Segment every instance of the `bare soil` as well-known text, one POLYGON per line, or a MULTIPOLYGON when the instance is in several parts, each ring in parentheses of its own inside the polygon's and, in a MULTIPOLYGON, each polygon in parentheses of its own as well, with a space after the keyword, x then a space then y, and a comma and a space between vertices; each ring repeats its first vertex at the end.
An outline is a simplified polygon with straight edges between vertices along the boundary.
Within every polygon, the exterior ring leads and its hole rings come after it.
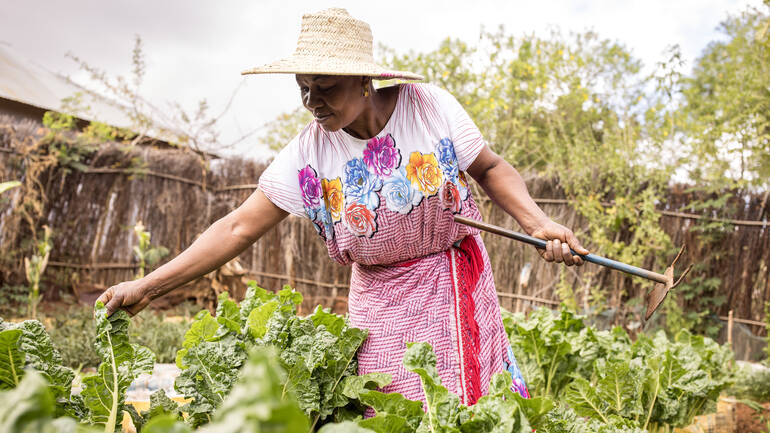
POLYGON ((747 405, 740 403, 736 404, 735 420, 736 418, 735 431, 737 433, 770 433, 770 402, 762 404, 763 408, 763 412, 756 411, 747 405))

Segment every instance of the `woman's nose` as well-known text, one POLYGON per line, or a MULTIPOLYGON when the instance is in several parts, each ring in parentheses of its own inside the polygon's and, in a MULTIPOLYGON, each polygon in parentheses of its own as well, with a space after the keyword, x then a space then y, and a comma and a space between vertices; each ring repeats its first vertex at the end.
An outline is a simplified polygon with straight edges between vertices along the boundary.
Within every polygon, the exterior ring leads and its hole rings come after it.
POLYGON ((321 106, 322 104, 321 100, 318 96, 318 93, 311 90, 308 90, 305 94, 304 99, 305 97, 304 103, 307 108, 313 109, 321 106))

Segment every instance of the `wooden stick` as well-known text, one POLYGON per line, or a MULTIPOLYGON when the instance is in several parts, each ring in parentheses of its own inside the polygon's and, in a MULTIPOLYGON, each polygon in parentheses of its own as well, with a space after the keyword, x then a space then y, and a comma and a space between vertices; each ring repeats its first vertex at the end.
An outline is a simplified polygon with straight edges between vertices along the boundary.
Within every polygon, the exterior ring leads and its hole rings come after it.
POLYGON ((561 302, 557 301, 549 300, 541 298, 524 295, 515 294, 511 293, 497 292, 497 295, 500 297, 519 299, 536 302, 553 305, 560 305, 561 302))

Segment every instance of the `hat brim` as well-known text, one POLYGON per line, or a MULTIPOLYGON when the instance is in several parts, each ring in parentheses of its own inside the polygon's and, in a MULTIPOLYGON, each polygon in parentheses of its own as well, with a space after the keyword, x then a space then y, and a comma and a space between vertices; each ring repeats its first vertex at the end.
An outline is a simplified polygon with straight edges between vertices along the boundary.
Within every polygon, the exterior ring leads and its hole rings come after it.
POLYGON ((331 58, 312 58, 292 56, 266 65, 242 71, 241 75, 254 74, 300 74, 323 75, 366 76, 381 80, 393 79, 416 80, 424 80, 424 76, 406 71, 389 70, 375 63, 357 62, 344 61, 331 58))

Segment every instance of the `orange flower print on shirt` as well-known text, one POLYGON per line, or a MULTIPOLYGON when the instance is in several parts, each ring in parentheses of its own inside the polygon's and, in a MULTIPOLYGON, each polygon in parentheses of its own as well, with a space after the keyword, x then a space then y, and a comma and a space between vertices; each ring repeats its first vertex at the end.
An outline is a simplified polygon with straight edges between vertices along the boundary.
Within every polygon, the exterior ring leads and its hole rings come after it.
POLYGON ((342 189, 342 183, 339 177, 331 180, 326 179, 322 179, 322 187, 324 200, 327 211, 330 212, 333 222, 337 222, 341 220, 344 204, 344 197, 342 189))
POLYGON ((442 184, 443 176, 442 172, 439 167, 436 157, 432 153, 424 154, 416 151, 411 153, 409 161, 406 167, 406 176, 417 189, 427 196, 435 195, 438 191, 442 184))

